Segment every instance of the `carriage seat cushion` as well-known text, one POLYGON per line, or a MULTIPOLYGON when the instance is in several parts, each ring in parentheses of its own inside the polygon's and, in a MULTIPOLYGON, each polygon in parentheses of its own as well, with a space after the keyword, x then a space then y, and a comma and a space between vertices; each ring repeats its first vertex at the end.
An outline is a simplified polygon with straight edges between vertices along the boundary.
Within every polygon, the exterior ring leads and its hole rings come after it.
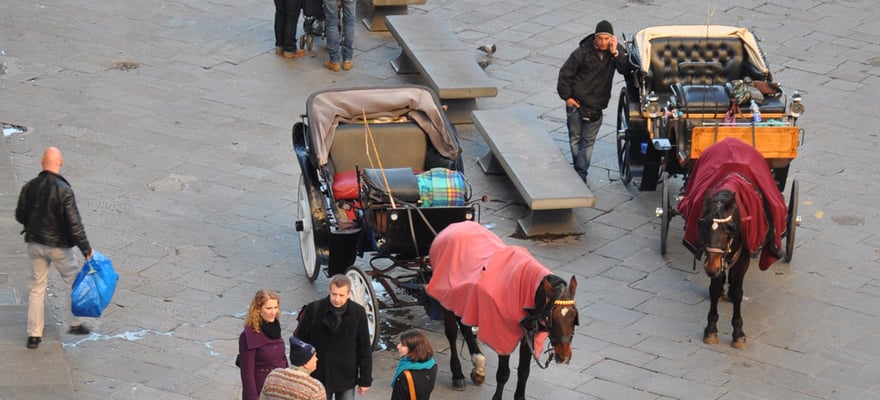
POLYGON ((419 126, 411 121, 406 123, 375 123, 369 125, 378 155, 374 151, 373 145, 367 146, 365 126, 361 124, 349 124, 341 123, 337 126, 329 153, 329 157, 335 171, 353 171, 357 168, 364 169, 382 166, 384 168, 411 168, 415 170, 424 170, 428 143, 427 136, 419 126))
POLYGON ((671 91, 671 86, 676 83, 695 85, 707 85, 722 84, 743 77, 743 64, 747 63, 744 45, 739 38, 686 38, 656 38, 651 41, 650 80, 649 89, 659 93, 671 91))
POLYGON ((420 199, 420 195, 418 179, 412 168, 373 169, 369 168, 364 170, 363 176, 368 196, 374 202, 389 203, 388 188, 395 199, 410 203, 417 203, 420 199))
POLYGON ((704 113, 724 114, 728 111, 730 103, 730 97, 724 85, 689 85, 677 83, 673 85, 673 92, 680 101, 679 107, 686 113, 704 113))

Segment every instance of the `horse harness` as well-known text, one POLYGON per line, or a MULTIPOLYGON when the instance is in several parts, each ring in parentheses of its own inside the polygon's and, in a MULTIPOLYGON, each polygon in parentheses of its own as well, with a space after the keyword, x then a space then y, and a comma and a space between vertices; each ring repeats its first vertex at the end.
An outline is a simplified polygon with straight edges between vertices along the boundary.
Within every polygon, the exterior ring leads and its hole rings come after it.
MULTIPOLYGON (((738 246, 737 251, 732 251, 733 244, 736 237, 736 235, 729 235, 728 240, 723 244, 711 243, 703 249, 708 253, 721 254, 721 274, 725 273, 728 265, 734 265, 741 255, 743 246, 738 246)), ((735 214, 733 213, 724 218, 716 218, 713 215, 711 227, 712 231, 716 231, 731 223, 735 214)), ((718 215, 718 210, 714 214, 718 215)))

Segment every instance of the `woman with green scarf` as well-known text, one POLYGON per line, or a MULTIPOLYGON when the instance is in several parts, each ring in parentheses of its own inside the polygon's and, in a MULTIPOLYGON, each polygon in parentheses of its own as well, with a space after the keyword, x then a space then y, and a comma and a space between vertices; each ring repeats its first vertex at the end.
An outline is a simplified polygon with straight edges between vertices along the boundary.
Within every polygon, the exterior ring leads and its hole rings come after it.
POLYGON ((433 356, 433 350, 427 336, 421 331, 417 329, 411 329, 402 333, 397 348, 401 358, 394 376, 391 381, 392 393, 391 400, 429 400, 434 387, 437 375, 437 366, 433 356))

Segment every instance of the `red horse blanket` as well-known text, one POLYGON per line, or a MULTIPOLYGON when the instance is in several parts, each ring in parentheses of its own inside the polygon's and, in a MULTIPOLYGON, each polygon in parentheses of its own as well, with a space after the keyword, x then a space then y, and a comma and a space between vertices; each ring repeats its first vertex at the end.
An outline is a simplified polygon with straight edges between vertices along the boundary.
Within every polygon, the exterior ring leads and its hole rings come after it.
POLYGON ((480 327, 479 338, 499 354, 508 355, 513 352, 523 335, 519 322, 528 315, 526 309, 535 309, 535 295, 543 278, 552 272, 534 259, 527 250, 521 247, 506 245, 493 233, 476 222, 466 221, 450 225, 439 233, 433 242, 430 251, 433 274, 426 288, 428 294, 461 318, 464 324, 480 327))
POLYGON ((711 146, 704 151, 691 172, 684 197, 678 206, 678 211, 684 216, 685 226, 684 245, 697 257, 701 257, 704 249, 699 237, 698 219, 701 215, 706 192, 714 193, 722 189, 733 191, 740 211, 740 225, 747 235, 746 240, 747 246, 753 252, 749 255, 754 258, 760 253, 759 268, 765 270, 778 260, 781 247, 781 236, 786 229, 787 207, 763 155, 751 146, 738 139, 727 138, 711 146), (772 218, 773 232, 767 232, 770 228, 768 218, 772 218), (772 241, 764 245, 769 233, 772 237, 772 241))

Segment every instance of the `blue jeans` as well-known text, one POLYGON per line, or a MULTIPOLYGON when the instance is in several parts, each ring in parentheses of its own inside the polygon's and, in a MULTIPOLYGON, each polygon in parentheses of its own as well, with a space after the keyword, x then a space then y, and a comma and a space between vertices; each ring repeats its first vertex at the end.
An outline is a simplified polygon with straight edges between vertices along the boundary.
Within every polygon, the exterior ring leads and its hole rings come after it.
POLYGON ((582 119, 579 109, 566 106, 568 132, 570 145, 573 161, 574 169, 585 182, 590 164, 594 145, 598 132, 602 124, 602 116, 595 121, 587 121, 582 119))
POLYGON ((338 63, 342 61, 350 61, 353 57, 353 43, 355 32, 355 22, 356 4, 355 0, 341 0, 342 6, 342 31, 343 39, 341 45, 341 55, 340 52, 339 14, 339 0, 324 0, 325 28, 326 39, 330 60, 331 62, 338 63))
POLYGON ((327 400, 354 400, 355 387, 351 389, 346 391, 336 392, 327 392, 327 400))

